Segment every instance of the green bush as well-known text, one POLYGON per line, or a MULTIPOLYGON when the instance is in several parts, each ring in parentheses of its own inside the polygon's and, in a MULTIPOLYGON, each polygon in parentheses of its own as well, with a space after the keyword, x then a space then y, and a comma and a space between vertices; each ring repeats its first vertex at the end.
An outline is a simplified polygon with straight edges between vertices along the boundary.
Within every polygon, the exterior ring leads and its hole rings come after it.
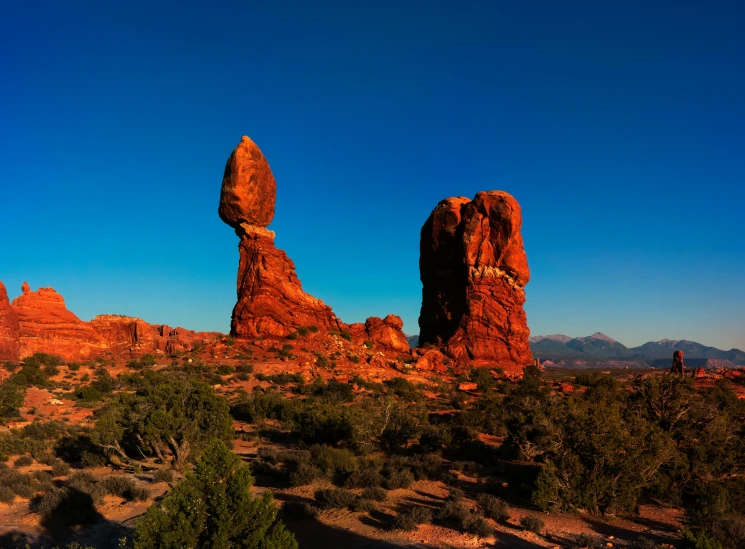
POLYGON ((717 541, 708 536, 704 531, 693 532, 693 531, 685 529, 683 532, 683 542, 681 546, 682 549, 722 549, 722 545, 717 541))
POLYGON ((227 375, 231 374, 235 372, 235 368, 233 366, 227 365, 219 365, 216 370, 217 375, 227 375))
POLYGON ((357 512, 365 512, 369 513, 377 510, 377 505, 373 500, 361 497, 355 500, 350 506, 350 510, 357 512))
POLYGON ((313 462, 327 475, 337 474, 344 474, 352 472, 356 470, 358 466, 356 458, 350 450, 345 448, 334 448, 327 445, 313 445, 310 449, 313 462))
POLYGON ((297 543, 294 538, 277 519, 277 511, 270 492, 265 492, 262 497, 252 498, 250 491, 253 480, 248 467, 223 443, 218 441, 208 448, 196 465, 194 471, 187 474, 160 503, 152 506, 138 522, 135 531, 134 549, 174 549, 188 547, 198 547, 202 549, 220 549, 228 547, 241 547, 263 549, 297 549, 297 543))

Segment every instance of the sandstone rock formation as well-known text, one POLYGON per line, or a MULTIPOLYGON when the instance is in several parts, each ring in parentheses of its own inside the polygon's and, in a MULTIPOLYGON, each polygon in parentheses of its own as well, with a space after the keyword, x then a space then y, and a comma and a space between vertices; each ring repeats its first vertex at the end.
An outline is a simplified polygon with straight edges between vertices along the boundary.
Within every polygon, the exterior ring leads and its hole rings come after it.
POLYGON ((4 285, 0 280, 0 361, 8 361, 17 362, 19 358, 19 325, 16 313, 12 308, 4 285))
POLYGON ((4 309, 2 301, 8 302, 4 287, 0 281, 0 360, 20 360, 38 352, 60 355, 65 361, 78 361, 103 356, 118 358, 136 358, 145 354, 167 354, 189 350, 199 341, 208 342, 221 338, 222 334, 214 332, 197 332, 180 328, 172 328, 166 325, 149 324, 141 319, 119 315, 99 315, 89 322, 83 321, 66 308, 63 297, 52 288, 41 288, 37 291, 32 291, 26 282, 22 287, 22 294, 4 309))
POLYGON ((269 225, 273 219, 276 196, 276 183, 268 163, 258 146, 248 136, 243 136, 241 143, 237 146, 230 156, 226 165, 222 185, 220 203, 218 211, 220 217, 224 222, 237 229, 242 223, 264 227, 269 225))
POLYGON ((499 191, 479 192, 472 202, 464 197, 447 198, 439 203, 421 229, 420 272, 423 288, 423 297, 420 318, 420 346, 429 343, 443 346, 446 353, 457 359, 487 362, 510 372, 520 372, 524 366, 532 362, 527 321, 523 307, 525 299, 524 286, 528 283, 530 275, 521 233, 522 220, 520 206, 510 194, 499 191))
POLYGON ((274 246, 274 233, 263 228, 244 224, 235 231, 240 238, 239 249, 240 258, 237 285, 238 302, 234 307, 231 324, 231 333, 237 337, 285 336, 299 328, 314 325, 323 330, 341 330, 345 327, 326 304, 303 291, 293 263, 285 253, 274 246))
POLYGON ((51 288, 41 288, 36 291, 31 291, 28 284, 24 282, 21 295, 13 300, 12 306, 18 316, 20 339, 19 356, 23 358, 38 352, 57 354, 69 360, 81 360, 95 356, 105 349, 106 345, 102 338, 90 324, 84 322, 66 308, 65 302, 61 295, 51 288))
POLYGON ((274 246, 274 233, 265 228, 273 217, 276 191, 275 181, 268 164, 260 149, 245 135, 229 158, 226 166, 218 212, 222 220, 235 229, 240 239, 239 246, 240 257, 237 284, 237 302, 232 313, 231 334, 245 338, 261 336, 285 336, 300 327, 314 325, 323 330, 342 330, 346 327, 322 301, 304 292, 296 273, 294 264, 283 251, 274 246))

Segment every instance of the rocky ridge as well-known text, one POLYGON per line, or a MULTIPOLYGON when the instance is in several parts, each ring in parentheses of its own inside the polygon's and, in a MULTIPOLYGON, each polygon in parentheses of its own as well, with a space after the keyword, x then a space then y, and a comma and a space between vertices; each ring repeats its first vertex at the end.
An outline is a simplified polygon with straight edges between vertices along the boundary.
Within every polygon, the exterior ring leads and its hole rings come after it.
POLYGON ((100 356, 134 358, 147 354, 169 354, 192 348, 197 341, 210 341, 223 336, 217 332, 197 332, 180 328, 172 328, 166 325, 149 324, 138 318, 116 315, 99 315, 89 322, 83 321, 68 309, 62 296, 52 288, 41 288, 33 292, 26 282, 22 287, 22 294, 5 308, 4 304, 8 301, 4 286, 0 281, 0 360, 16 361, 40 352, 59 355, 66 361, 86 360, 100 356))

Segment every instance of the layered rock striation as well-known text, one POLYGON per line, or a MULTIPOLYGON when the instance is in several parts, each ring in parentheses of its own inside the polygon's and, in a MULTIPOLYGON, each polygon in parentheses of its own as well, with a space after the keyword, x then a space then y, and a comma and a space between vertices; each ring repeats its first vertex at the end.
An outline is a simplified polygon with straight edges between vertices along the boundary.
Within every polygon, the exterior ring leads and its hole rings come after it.
POLYGON ((500 191, 479 192, 473 200, 463 197, 448 198, 439 203, 422 228, 420 246, 420 274, 423 287, 423 294, 420 318, 420 346, 429 343, 442 346, 446 353, 455 359, 487 362, 511 372, 519 372, 532 361, 526 315, 523 308, 525 300, 524 286, 528 283, 530 275, 521 232, 522 218, 519 204, 510 194, 500 191))

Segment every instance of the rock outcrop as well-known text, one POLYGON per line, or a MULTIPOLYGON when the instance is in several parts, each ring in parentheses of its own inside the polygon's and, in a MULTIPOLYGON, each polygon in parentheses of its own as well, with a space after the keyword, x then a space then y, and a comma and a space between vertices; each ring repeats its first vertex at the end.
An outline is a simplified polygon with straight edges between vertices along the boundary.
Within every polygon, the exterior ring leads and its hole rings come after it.
POLYGON ((276 193, 276 184, 268 164, 260 149, 245 135, 229 158, 225 169, 218 212, 223 221, 234 228, 239 238, 239 265, 237 281, 237 302, 232 313, 231 332, 234 336, 245 338, 261 336, 285 336, 299 328, 314 325, 323 330, 342 330, 346 327, 322 301, 304 292, 295 270, 294 264, 285 253, 274 246, 274 233, 265 228, 273 218, 276 193))
POLYGON ((447 198, 439 203, 421 229, 420 272, 423 288, 423 297, 420 318, 420 345, 430 343, 440 346, 453 358, 488 363, 509 372, 519 372, 532 361, 529 343, 529 331, 523 306, 525 301, 524 286, 528 283, 530 275, 521 233, 522 216, 519 204, 510 194, 499 191, 479 192, 472 201, 464 197, 447 198))
POLYGON ((393 314, 389 314, 383 319, 376 317, 369 317, 364 324, 365 334, 365 338, 371 340, 378 346, 393 350, 400 352, 407 352, 410 348, 408 340, 403 331, 403 322, 401 318, 393 314))
POLYGON ((200 332, 156 324, 150 324, 138 318, 116 315, 99 315, 89 322, 83 321, 67 309, 63 297, 52 288, 42 288, 32 292, 27 283, 22 284, 22 293, 5 309, 2 303, 8 301, 4 286, 0 282, 0 360, 18 361, 37 352, 59 355, 66 361, 80 361, 102 356, 117 358, 136 358, 148 353, 160 355, 191 350, 196 342, 211 342, 224 336, 216 332, 200 332))
POLYGON ((10 303, 4 284, 0 280, 0 361, 6 361, 17 362, 19 359, 19 324, 17 316, 10 303))
POLYGON ((83 360, 97 355, 107 347, 104 340, 89 323, 84 322, 67 309, 63 297, 52 288, 41 288, 36 291, 31 291, 28 284, 24 282, 21 295, 13 300, 12 306, 18 318, 20 339, 19 354, 21 359, 38 352, 57 354, 68 360, 83 360))
POLYGON ((314 325, 323 330, 344 330, 344 325, 322 301, 304 292, 295 270, 294 264, 286 254, 274 246, 274 233, 263 228, 244 224, 235 231, 240 238, 239 249, 240 258, 237 283, 237 303, 232 311, 231 332, 234 336, 245 338, 261 336, 285 336, 299 328, 314 325))

